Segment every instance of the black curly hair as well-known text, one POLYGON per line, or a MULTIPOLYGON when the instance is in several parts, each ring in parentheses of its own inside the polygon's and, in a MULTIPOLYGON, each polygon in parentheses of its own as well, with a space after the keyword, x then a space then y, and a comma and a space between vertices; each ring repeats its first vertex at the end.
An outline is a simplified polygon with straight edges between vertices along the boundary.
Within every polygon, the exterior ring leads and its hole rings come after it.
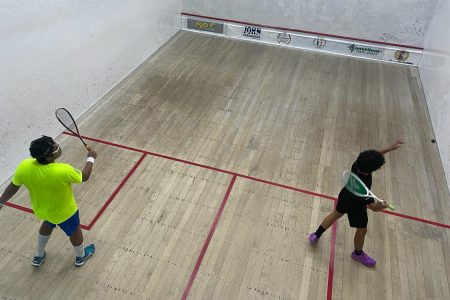
POLYGON ((32 141, 30 145, 29 149, 31 156, 31 157, 35 158, 38 162, 38 163, 43 164, 47 163, 47 155, 51 153, 53 150, 54 145, 54 141, 51 137, 45 136, 43 136, 40 138, 32 141))
POLYGON ((366 173, 371 173, 379 169, 383 166, 385 162, 385 158, 384 157, 379 151, 373 150, 367 150, 360 153, 356 161, 357 166, 359 171, 366 173))

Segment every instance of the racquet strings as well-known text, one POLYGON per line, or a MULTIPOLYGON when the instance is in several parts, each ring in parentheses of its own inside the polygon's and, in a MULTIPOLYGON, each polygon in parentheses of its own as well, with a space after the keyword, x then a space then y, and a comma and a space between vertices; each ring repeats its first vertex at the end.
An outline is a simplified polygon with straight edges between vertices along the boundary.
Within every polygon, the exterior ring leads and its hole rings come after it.
POLYGON ((79 136, 79 131, 77 126, 73 118, 69 112, 65 109, 63 108, 59 108, 56 112, 56 117, 65 128, 74 134, 75 134, 79 136))

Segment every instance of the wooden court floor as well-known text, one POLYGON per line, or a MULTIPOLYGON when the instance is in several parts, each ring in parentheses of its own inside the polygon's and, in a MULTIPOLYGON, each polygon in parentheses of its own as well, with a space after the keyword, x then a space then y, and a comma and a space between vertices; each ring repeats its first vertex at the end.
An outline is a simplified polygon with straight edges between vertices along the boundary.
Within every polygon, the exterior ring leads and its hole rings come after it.
MULTIPOLYGON (((39 223, 32 214, 27 193, 23 188, 0 212, 0 271, 0 297, 4 299, 450 299, 450 197, 436 145, 429 142, 433 135, 417 69, 407 66, 359 60, 184 32, 180 32, 80 119, 80 130, 99 155, 90 181, 74 188, 86 243, 95 243, 98 251, 82 268, 75 268, 73 249, 63 231, 55 230, 47 246, 47 261, 38 269, 32 267, 39 223), (348 168, 361 150, 385 146, 398 137, 405 138, 406 146, 386 156, 386 165, 374 175, 373 191, 396 204, 396 212, 369 213, 369 229, 364 250, 377 260, 377 267, 370 269, 350 260, 354 233, 345 217, 326 232, 314 248, 307 243, 307 236, 333 208, 339 190, 342 171, 348 168)), ((63 133, 59 138, 63 151, 61 160, 81 168, 86 154, 78 140, 63 133)))

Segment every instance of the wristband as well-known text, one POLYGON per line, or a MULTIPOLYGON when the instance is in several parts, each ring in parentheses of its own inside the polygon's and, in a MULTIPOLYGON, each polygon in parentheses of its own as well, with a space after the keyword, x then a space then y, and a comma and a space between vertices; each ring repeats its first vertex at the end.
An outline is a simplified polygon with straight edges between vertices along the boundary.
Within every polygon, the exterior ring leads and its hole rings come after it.
POLYGON ((90 163, 94 164, 95 158, 91 157, 87 157, 86 163, 87 162, 92 162, 90 163))

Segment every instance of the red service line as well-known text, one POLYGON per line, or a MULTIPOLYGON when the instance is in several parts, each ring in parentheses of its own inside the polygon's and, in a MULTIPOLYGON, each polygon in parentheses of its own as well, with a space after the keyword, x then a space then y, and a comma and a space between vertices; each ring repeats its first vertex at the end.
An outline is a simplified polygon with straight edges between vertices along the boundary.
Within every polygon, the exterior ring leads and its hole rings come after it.
POLYGON ((431 225, 448 229, 450 229, 450 225, 436 222, 407 215, 399 213, 393 212, 394 211, 383 210, 382 212, 386 214, 392 215, 410 220, 411 220, 431 225))
MULTIPOLYGON (((241 174, 234 172, 210 166, 189 161, 153 152, 135 148, 90 137, 82 136, 82 138, 88 140, 124 149, 170 160, 215 171, 228 174, 239 177, 247 179, 290 190, 334 201, 338 199, 331 196, 310 191, 274 182, 250 176, 241 174)), ((450 229, 450 225, 427 220, 403 214, 388 211, 384 209, 383 213, 390 214, 399 217, 419 222, 424 223, 443 228, 450 229)), ((74 136, 73 134, 66 132, 63 133, 67 135, 74 136)))
POLYGON ((217 213, 213 223, 203 246, 196 263, 190 277, 183 294, 182 299, 183 300, 187 299, 189 293, 202 262, 213 235, 215 231, 223 211, 229 197, 234 184, 237 177, 235 174, 232 178, 222 202, 220 207, 217 213))
POLYGON ((306 194, 317 197, 324 198, 330 200, 335 201, 338 200, 334 197, 306 190, 289 186, 287 185, 277 183, 258 178, 240 174, 235 174, 239 177, 255 181, 263 183, 282 188, 306 194))
MULTIPOLYGON (((94 138, 85 136, 82 136, 82 138, 88 140, 111 146, 128 150, 145 154, 166 159, 179 162, 186 164, 195 166, 215 171, 232 175, 239 175, 235 173, 230 171, 229 171, 209 166, 181 159, 176 158, 161 154, 144 150, 123 145, 94 138)), ((71 136, 76 136, 73 134, 68 132, 64 132, 64 134, 71 136)))
MULTIPOLYGON (((336 198, 323 194, 317 193, 310 191, 277 183, 262 179, 222 169, 181 159, 153 152, 135 148, 94 138, 83 136, 81 138, 88 140, 112 146, 153 156, 179 162, 186 164, 203 168, 214 171, 231 175, 263 183, 295 191, 314 196, 334 201, 336 200, 336 198)), ((64 132, 65 135, 76 136, 71 133, 64 132)))
POLYGON ((261 24, 242 21, 215 17, 201 15, 192 13, 182 12, 181 15, 196 17, 226 22, 241 24, 252 26, 269 28, 274 29, 278 29, 278 30, 295 32, 308 34, 328 37, 335 38, 351 40, 356 41, 382 45, 393 46, 403 48, 415 49, 420 50, 424 50, 424 48, 422 47, 407 45, 377 41, 338 35, 322 33, 318 32, 304 30, 275 26, 261 24))

